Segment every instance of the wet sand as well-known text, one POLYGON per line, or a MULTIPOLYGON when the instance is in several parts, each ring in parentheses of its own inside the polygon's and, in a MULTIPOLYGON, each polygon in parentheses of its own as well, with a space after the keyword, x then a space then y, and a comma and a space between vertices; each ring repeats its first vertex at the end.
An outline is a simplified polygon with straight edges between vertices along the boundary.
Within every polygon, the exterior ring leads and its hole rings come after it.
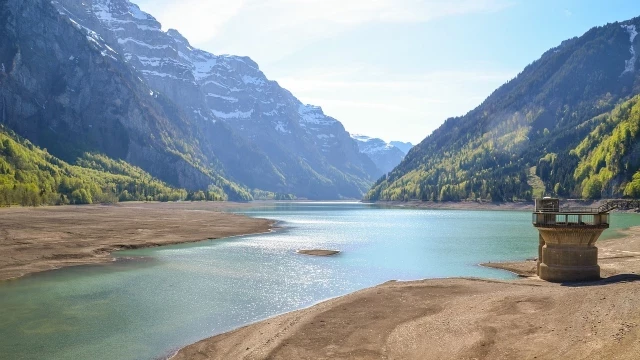
MULTIPOLYGON (((309 308, 285 314, 195 343, 181 350, 173 359, 560 359, 638 359, 640 350, 640 229, 636 227, 626 231, 624 238, 599 242, 603 281, 578 284, 551 284, 532 276, 513 281, 496 281, 477 279, 440 279, 406 282, 390 282, 318 304, 309 308)), ((490 265, 530 276, 535 267, 534 260, 519 263, 495 264, 490 265)))
POLYGON ((122 249, 148 247, 221 238, 244 234, 266 232, 273 226, 273 221, 220 212, 225 208, 247 205, 241 204, 205 202, 183 202, 179 203, 126 203, 110 206, 95 205, 30 208, 0 208, 0 281, 19 277, 29 274, 68 266, 112 262, 111 252, 122 249))

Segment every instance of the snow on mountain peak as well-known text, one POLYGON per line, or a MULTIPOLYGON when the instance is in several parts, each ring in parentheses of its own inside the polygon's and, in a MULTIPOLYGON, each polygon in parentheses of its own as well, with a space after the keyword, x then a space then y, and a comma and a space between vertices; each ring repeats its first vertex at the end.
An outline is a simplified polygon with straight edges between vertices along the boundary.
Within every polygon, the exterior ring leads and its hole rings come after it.
POLYGON ((211 75, 213 69, 218 63, 217 57, 211 54, 204 52, 199 52, 193 51, 192 55, 189 59, 191 63, 193 71, 193 75, 196 80, 200 81, 211 75))
POLYGON ((355 140, 365 142, 372 140, 374 139, 370 137, 365 135, 359 134, 350 134, 351 137, 355 140))
POLYGON ((265 85, 265 81, 262 79, 257 77, 245 75, 243 75, 242 78, 244 84, 252 84, 257 86, 261 86, 265 85))
POLYGON ((371 154, 379 152, 389 151, 391 149, 395 147, 381 139, 377 138, 372 138, 368 136, 359 134, 352 134, 351 137, 355 140, 359 142, 360 151, 366 154, 371 154))
POLYGON ((171 28, 166 31, 166 34, 173 38, 175 40, 185 45, 190 47, 190 43, 189 42, 178 30, 174 29, 171 28))
POLYGON ((307 104, 300 104, 298 111, 301 117, 302 123, 321 125, 329 125, 338 121, 325 115, 322 110, 321 107, 313 105, 307 104))
POLYGON ((150 21, 158 25, 156 26, 152 26, 158 30, 161 28, 154 17, 142 11, 137 5, 132 3, 128 0, 94 0, 91 6, 91 10, 100 21, 107 24, 118 23, 130 23, 137 20, 150 21))
POLYGON ((386 173, 390 171, 401 162, 405 154, 403 151, 379 138, 373 138, 365 135, 357 134, 351 134, 350 136, 357 142, 360 152, 368 156, 383 173, 386 173))
POLYGON ((143 20, 147 20, 149 17, 149 15, 139 9, 138 5, 130 3, 129 7, 129 11, 132 16, 133 17, 137 19, 143 20))

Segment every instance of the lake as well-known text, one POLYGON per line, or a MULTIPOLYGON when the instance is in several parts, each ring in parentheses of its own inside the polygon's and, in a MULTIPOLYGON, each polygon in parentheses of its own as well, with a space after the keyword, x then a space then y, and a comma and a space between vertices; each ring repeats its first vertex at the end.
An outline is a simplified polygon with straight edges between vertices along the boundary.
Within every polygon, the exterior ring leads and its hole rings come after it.
MULTIPOLYGON (((466 276, 511 280, 515 276, 508 272, 477 266, 482 262, 526 259, 537 256, 537 231, 531 226, 531 212, 398 209, 386 209, 359 203, 306 203, 293 202, 260 205, 240 211, 248 215, 278 220, 283 228, 273 233, 115 253, 117 261, 111 264, 73 267, 29 276, 19 280, 0 283, 0 359, 154 359, 166 357, 181 347, 204 338, 281 313, 309 306, 320 301, 394 279, 398 280, 466 276), (297 249, 337 249, 342 253, 331 257, 315 257, 296 254, 297 249)), ((615 230, 640 224, 640 216, 633 214, 612 214, 612 227, 603 237, 615 236, 615 230)))

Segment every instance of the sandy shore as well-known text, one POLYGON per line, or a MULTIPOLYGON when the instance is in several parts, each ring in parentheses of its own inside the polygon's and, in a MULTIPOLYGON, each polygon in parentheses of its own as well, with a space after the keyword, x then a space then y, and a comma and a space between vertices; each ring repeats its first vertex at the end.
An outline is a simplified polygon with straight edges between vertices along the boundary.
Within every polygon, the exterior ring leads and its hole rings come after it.
MULTIPOLYGON (((640 350, 640 230, 638 226, 627 231, 625 238, 599 242, 603 281, 577 285, 548 283, 533 277, 508 282, 473 279, 441 279, 407 282, 390 282, 276 317, 198 342, 181 350, 174 359, 560 359, 638 359, 640 350)), ((535 261, 491 265, 526 275, 534 271, 535 261)))
POLYGON ((108 262, 112 260, 110 253, 119 249, 147 247, 220 238, 244 234, 266 232, 273 226, 272 221, 220 212, 223 208, 244 204, 203 202, 199 203, 184 202, 180 203, 127 203, 110 206, 73 206, 30 208, 1 208, 0 215, 0 280, 6 280, 37 272, 75 265, 108 262))

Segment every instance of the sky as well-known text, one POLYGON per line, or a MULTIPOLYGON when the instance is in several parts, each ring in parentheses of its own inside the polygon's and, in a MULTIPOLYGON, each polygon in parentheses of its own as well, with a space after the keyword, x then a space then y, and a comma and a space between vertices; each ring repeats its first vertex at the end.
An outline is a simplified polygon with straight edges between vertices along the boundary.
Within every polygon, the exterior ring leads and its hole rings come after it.
POLYGON ((163 24, 163 29, 176 28, 195 46, 215 54, 231 54, 251 57, 270 80, 276 81, 305 103, 321 106, 325 113, 340 120, 350 133, 401 141, 420 142, 448 118, 463 115, 480 104, 492 91, 519 73, 525 66, 539 58, 545 51, 560 44, 563 40, 581 35, 592 27, 640 16, 640 1, 634 0, 422 0, 132 0, 163 24))

